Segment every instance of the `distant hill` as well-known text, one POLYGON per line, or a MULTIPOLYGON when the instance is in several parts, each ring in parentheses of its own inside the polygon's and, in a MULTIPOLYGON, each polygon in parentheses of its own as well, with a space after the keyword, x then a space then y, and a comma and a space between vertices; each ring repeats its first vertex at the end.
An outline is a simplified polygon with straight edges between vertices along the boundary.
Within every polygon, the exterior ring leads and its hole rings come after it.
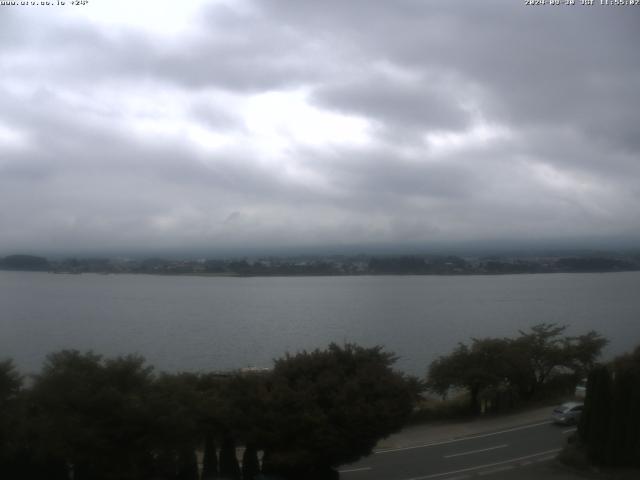
POLYGON ((602 255, 566 256, 523 256, 494 255, 487 257, 468 257, 429 255, 374 256, 368 257, 361 255, 352 256, 276 257, 224 259, 177 259, 150 258, 139 260, 128 259, 86 258, 49 259, 32 255, 11 255, 0 259, 0 270, 49 271, 57 273, 138 273, 164 275, 280 276, 403 275, 421 275, 518 274, 573 272, 615 272, 640 270, 640 254, 606 253, 602 255))
POLYGON ((49 263, 46 258, 32 255, 11 255, 0 260, 0 268, 8 270, 44 271, 49 270, 49 263))
POLYGON ((631 262, 613 258, 593 257, 586 257, 584 258, 563 258, 557 261, 558 268, 564 271, 577 272, 591 272, 614 271, 624 271, 633 270, 638 267, 631 262))

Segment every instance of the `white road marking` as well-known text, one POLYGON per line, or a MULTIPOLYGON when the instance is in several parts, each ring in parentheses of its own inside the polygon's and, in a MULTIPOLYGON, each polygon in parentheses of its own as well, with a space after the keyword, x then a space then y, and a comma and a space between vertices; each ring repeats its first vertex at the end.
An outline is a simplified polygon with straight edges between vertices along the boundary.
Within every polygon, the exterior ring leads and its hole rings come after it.
POLYGON ((509 444, 505 444, 501 445, 480 449, 465 452, 448 455, 443 456, 443 458, 450 458, 478 453, 502 448, 506 448, 509 444))
POLYGON ((562 449, 553 449, 555 450, 550 450, 528 455, 510 459, 504 461, 481 465, 453 471, 445 472, 418 477, 412 477, 405 480, 423 480, 461 473, 493 467, 510 463, 516 462, 530 458, 559 452, 562 449))
POLYGON ((552 456, 548 456, 533 460, 533 461, 537 463, 542 462, 548 461, 551 460, 556 457, 553 454, 552 456))
POLYGON ((339 473, 347 473, 364 471, 368 471, 372 469, 371 467, 360 467, 362 468, 357 468, 349 469, 339 470, 339 473))
POLYGON ((565 434, 571 433, 576 431, 578 429, 576 428, 570 428, 572 429, 563 430, 562 433, 565 434))
POLYGON ((492 474, 504 471, 510 470, 515 468, 515 466, 511 465, 506 465, 508 466, 504 466, 498 467, 488 470, 483 471, 478 473, 479 476, 483 476, 492 474))
POLYGON ((501 434, 535 427, 552 423, 550 420, 538 423, 522 426, 485 434, 474 435, 443 441, 406 447, 383 449, 375 451, 374 454, 382 454, 415 449, 448 444, 481 438, 484 438, 501 434))

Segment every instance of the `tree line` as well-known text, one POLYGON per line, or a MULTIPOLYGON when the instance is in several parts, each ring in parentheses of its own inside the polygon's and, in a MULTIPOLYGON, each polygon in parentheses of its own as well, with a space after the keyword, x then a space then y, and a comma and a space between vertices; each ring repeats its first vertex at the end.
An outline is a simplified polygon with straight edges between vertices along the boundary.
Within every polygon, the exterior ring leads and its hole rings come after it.
POLYGON ((457 275, 480 274, 515 274, 569 272, 611 272, 640 270, 640 256, 631 254, 612 254, 606 257, 589 255, 576 257, 545 257, 539 258, 494 256, 475 258, 462 258, 458 256, 426 255, 375 256, 367 257, 361 255, 349 256, 269 257, 250 260, 246 258, 232 259, 178 259, 154 258, 139 259, 79 258, 53 259, 31 255, 10 255, 0 259, 0 269, 32 271, 50 271, 58 273, 137 273, 171 275, 180 275, 293 276, 388 275, 457 275))
POLYGON ((428 370, 427 387, 432 392, 444 396, 453 390, 464 390, 469 396, 469 411, 474 414, 490 409, 495 411, 511 408, 519 401, 526 401, 547 395, 573 392, 577 383, 591 371, 608 341, 594 330, 579 336, 565 336, 567 326, 547 323, 542 323, 520 332, 516 338, 473 338, 470 344, 461 343, 450 354, 442 356, 432 362, 428 370))
MULTIPOLYGON (((470 413, 511 408, 520 401, 560 392, 572 393, 578 381, 589 375, 585 426, 580 425, 583 441, 595 451, 637 452, 637 429, 623 434, 623 438, 633 438, 636 446, 616 450, 614 438, 629 418, 637 420, 640 378, 640 347, 633 355, 620 358, 614 367, 600 367, 596 362, 607 341, 595 331, 567 337, 566 326, 542 323, 512 338, 477 338, 430 363, 426 383, 392 370, 396 357, 379 347, 365 348, 351 344, 285 356, 275 361, 273 369, 265 372, 158 373, 139 356, 108 358, 92 353, 67 350, 49 355, 39 373, 25 379, 10 361, 0 362, 0 477, 12 479, 91 480, 188 480, 280 478, 284 479, 338 479, 336 468, 369 454, 379 440, 400 429, 411 418, 425 388, 443 397, 453 391, 468 393, 470 413)), ((614 457, 593 455, 605 462, 614 457)))
POLYGON ((11 361, 0 362, 0 477, 9 479, 90 480, 187 480, 279 478, 288 479, 337 479, 336 467, 369 454, 378 440, 400 429, 411 413, 419 391, 419 381, 391 369, 396 357, 379 347, 365 348, 350 344, 339 346, 333 343, 327 349, 288 355, 275 361, 273 369, 262 373, 157 373, 139 356, 105 358, 97 354, 66 350, 49 355, 39 373, 28 380, 20 375, 11 361))

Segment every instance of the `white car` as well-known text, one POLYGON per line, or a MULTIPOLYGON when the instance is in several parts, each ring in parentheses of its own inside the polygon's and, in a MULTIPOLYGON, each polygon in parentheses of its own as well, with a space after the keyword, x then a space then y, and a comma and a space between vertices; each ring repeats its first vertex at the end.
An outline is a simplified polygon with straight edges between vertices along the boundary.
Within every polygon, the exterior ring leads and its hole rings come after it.
POLYGON ((557 424, 570 425, 577 424, 579 420, 583 410, 584 406, 582 403, 574 402, 567 402, 557 407, 553 410, 552 417, 552 421, 557 424))

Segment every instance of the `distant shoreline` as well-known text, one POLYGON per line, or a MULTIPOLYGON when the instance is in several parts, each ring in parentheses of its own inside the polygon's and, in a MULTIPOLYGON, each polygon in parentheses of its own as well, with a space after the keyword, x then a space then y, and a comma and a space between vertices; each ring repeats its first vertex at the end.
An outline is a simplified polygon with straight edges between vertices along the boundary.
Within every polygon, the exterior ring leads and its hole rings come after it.
POLYGON ((11 255, 0 259, 0 270, 51 272, 55 274, 79 274, 83 273, 108 274, 146 274, 172 276, 247 277, 323 277, 400 275, 425 276, 508 275, 547 273, 598 273, 640 271, 640 253, 594 253, 590 255, 574 256, 477 256, 433 255, 370 256, 359 255, 339 256, 270 257, 230 259, 177 259, 155 258, 134 259, 112 258, 73 258, 54 260, 32 255, 11 255))
POLYGON ((368 272, 364 273, 319 273, 315 274, 311 273, 287 274, 250 274, 228 273, 199 273, 195 272, 175 273, 151 272, 79 272, 57 271, 0 269, 1 272, 46 273, 54 275, 100 275, 104 276, 113 275, 142 275, 164 277, 203 277, 226 278, 278 278, 301 277, 390 277, 394 276, 411 277, 443 277, 447 276, 456 277, 486 276, 529 275, 560 274, 590 274, 621 273, 640 272, 640 269, 618 270, 584 271, 555 271, 533 272, 476 272, 454 273, 372 273, 368 272))

